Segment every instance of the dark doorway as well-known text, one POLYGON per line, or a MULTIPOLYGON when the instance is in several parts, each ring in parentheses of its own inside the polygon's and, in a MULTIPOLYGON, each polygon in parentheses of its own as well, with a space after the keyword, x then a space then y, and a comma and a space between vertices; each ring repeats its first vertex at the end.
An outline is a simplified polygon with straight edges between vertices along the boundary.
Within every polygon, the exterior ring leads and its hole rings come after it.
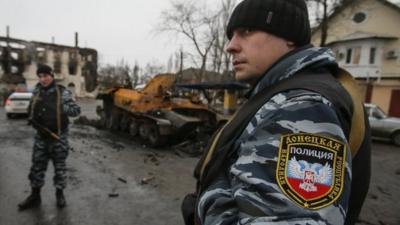
POLYGON ((390 102, 389 115, 391 116, 400 117, 400 89, 395 89, 397 90, 392 90, 391 98, 390 102))

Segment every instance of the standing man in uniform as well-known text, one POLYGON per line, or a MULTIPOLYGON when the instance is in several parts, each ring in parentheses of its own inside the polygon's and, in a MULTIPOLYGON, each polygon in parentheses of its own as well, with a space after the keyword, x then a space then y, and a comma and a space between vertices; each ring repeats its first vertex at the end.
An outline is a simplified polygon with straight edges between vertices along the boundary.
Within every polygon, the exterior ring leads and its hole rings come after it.
POLYGON ((196 167, 195 176, 198 180, 196 193, 186 196, 182 205, 183 216, 186 224, 210 225, 247 224, 293 225, 324 224, 335 225, 355 223, 368 190, 370 175, 370 150, 369 127, 355 82, 350 75, 339 67, 331 50, 310 45, 310 30, 307 7, 304 0, 244 0, 234 9, 227 27, 227 35, 230 40, 226 50, 232 55, 232 61, 237 80, 249 83, 252 87, 248 100, 225 126, 215 134, 207 150, 196 167))
POLYGON ((56 192, 57 207, 62 208, 66 206, 66 202, 63 191, 66 186, 66 161, 69 149, 67 137, 68 135, 68 127, 69 121, 68 117, 74 117, 80 115, 80 108, 73 100, 71 92, 64 87, 55 83, 54 74, 51 67, 44 65, 39 65, 37 72, 39 82, 34 89, 32 101, 30 107, 30 122, 37 131, 34 140, 32 159, 32 164, 28 178, 29 178, 32 190, 31 194, 22 202, 18 206, 20 210, 36 207, 41 204, 40 190, 44 184, 45 175, 49 161, 52 161, 55 173, 53 180, 56 192), (51 132, 57 136, 55 137, 50 135, 51 132), (58 136, 59 140, 55 140, 58 136))

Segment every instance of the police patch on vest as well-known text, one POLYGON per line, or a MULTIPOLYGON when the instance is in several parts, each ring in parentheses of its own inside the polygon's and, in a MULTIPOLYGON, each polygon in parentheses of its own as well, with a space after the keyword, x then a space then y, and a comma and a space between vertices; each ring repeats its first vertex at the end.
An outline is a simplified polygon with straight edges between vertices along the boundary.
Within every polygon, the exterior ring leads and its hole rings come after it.
POLYGON ((312 134, 292 134, 282 136, 279 152, 279 156, 277 165, 276 176, 278 184, 284 193, 293 201, 305 208, 312 209, 318 209, 331 204, 339 197, 343 189, 343 185, 346 157, 346 146, 341 142, 334 139, 312 134))

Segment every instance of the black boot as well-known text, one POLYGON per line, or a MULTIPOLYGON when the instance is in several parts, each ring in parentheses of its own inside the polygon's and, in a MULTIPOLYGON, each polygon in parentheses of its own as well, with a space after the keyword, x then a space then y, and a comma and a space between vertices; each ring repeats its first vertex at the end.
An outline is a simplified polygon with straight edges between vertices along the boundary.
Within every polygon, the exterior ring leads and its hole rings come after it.
POLYGON ((57 207, 60 208, 64 208, 66 205, 66 201, 64 196, 63 191, 62 189, 57 189, 56 192, 57 207))
POLYGON ((31 193, 24 201, 19 204, 18 205, 19 210, 23 210, 36 207, 40 205, 41 203, 40 188, 32 188, 32 192, 31 193))

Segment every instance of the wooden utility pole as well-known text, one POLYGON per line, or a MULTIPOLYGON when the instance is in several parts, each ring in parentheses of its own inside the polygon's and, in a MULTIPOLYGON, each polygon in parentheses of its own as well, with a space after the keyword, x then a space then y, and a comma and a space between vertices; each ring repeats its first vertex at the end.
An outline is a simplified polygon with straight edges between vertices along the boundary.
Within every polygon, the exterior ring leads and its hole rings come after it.
POLYGON ((11 56, 10 37, 10 28, 8 24, 6 27, 6 50, 5 54, 6 58, 5 61, 6 61, 4 66, 4 70, 5 74, 11 74, 11 65, 12 61, 11 56))

